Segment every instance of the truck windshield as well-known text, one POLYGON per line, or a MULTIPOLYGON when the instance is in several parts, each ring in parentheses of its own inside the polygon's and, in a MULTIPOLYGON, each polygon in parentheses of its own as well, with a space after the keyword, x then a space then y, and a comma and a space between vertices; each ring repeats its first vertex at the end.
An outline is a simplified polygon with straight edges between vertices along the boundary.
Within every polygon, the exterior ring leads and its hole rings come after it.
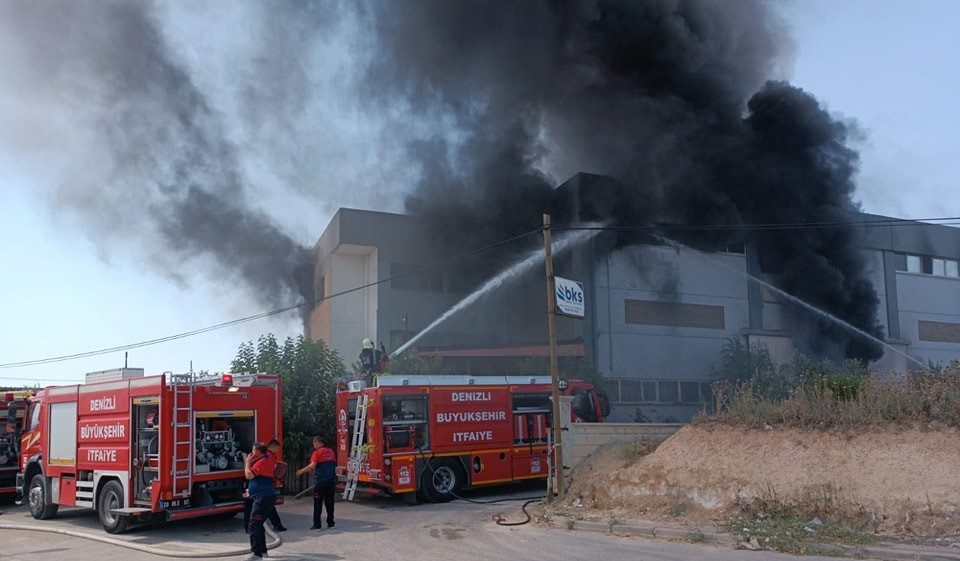
POLYGON ((597 422, 597 414, 596 410, 593 390, 587 389, 575 389, 573 392, 573 411, 576 416, 587 422, 597 422))
POLYGON ((40 404, 35 402, 29 405, 29 411, 24 421, 25 425, 23 428, 26 431, 32 430, 38 426, 40 413, 40 404))

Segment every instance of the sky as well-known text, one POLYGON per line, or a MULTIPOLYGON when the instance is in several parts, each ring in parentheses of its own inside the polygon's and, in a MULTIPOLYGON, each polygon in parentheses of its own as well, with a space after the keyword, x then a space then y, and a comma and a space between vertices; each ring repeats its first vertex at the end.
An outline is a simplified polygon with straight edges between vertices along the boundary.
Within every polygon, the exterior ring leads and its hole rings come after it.
MULTIPOLYGON (((0 325, 0 363, 17 362, 117 346, 200 328, 264 311, 263 305, 228 275, 218 277, 215 263, 171 260, 134 244, 106 243, 78 219, 50 185, 67 156, 45 146, 63 146, 62 136, 85 158, 84 131, 58 122, 58 115, 29 115, 20 84, 2 58, 18 55, 0 40, 0 81, 0 223, 4 234, 0 249, 0 294, 6 295, 0 325), (43 158, 25 156, 24 145, 43 158)), ((856 145, 862 161, 856 197, 867 212, 910 218, 960 215, 956 195, 960 173, 960 35, 960 1, 827 0, 791 1, 776 4, 790 27, 795 49, 791 82, 815 94, 832 113, 857 123, 856 145)), ((320 38, 307 63, 322 69, 326 78, 295 86, 312 89, 320 101, 305 108, 279 99, 276 106, 291 113, 264 114, 261 119, 225 119, 227 135, 237 139, 239 164, 254 184, 266 186, 257 207, 293 238, 308 244, 317 238, 339 205, 398 211, 407 180, 398 150, 389 143, 390 131, 402 118, 364 120, 341 90, 356 62, 346 58, 348 39, 334 34, 320 38), (273 120, 279 121, 318 158, 311 168, 289 164, 298 158, 297 144, 278 142, 273 120)), ((162 4, 163 33, 209 100, 213 115, 241 113, 249 97, 277 95, 275 91, 240 88, 239 84, 262 71, 255 51, 238 42, 240 36, 271 32, 269 15, 239 2, 223 17, 225 2, 200 5, 162 4)), ((198 336, 130 351, 128 364, 152 372, 197 370, 225 371, 239 344, 270 332, 282 337, 299 335, 301 325, 298 316, 268 318, 198 336)), ((123 352, 37 366, 0 369, 0 385, 43 385, 82 380, 83 373, 123 366, 123 352)), ((125 211, 97 227, 113 230, 111 238, 144 236, 145 216, 125 211)))

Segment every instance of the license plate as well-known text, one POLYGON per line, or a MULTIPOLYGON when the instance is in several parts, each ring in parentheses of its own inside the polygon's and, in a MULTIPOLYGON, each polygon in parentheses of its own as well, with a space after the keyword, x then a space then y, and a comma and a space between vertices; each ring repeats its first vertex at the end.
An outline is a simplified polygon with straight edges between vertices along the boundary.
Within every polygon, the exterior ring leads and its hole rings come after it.
POLYGON ((179 499, 170 501, 160 500, 159 503, 160 508, 164 509, 177 508, 184 508, 190 506, 190 499, 188 498, 186 499, 179 499))

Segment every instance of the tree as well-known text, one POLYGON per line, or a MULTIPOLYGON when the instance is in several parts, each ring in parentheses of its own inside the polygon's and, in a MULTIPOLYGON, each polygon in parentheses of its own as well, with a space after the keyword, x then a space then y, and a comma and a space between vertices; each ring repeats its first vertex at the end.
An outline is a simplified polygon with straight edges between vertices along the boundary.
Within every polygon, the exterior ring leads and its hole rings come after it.
POLYGON ((238 373, 250 373, 261 372, 280 376, 283 386, 284 455, 288 462, 300 464, 312 447, 312 437, 319 434, 330 438, 334 437, 336 380, 346 376, 346 368, 340 356, 322 341, 315 341, 299 336, 295 339, 287 338, 281 345, 272 333, 260 337, 255 344, 251 341, 240 345, 236 357, 231 364, 232 371, 238 373))

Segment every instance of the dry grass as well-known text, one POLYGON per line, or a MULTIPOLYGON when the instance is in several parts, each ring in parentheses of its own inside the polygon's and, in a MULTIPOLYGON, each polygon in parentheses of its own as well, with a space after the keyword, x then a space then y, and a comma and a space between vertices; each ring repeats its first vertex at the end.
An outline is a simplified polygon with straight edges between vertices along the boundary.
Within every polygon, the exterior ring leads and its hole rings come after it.
POLYGON ((873 522, 865 513, 846 514, 839 504, 837 491, 827 486, 817 492, 812 492, 799 500, 786 501, 777 496, 772 488, 761 496, 750 500, 741 500, 738 505, 739 514, 730 517, 721 525, 722 529, 734 535, 740 544, 749 546, 752 542, 756 548, 800 554, 812 553, 811 546, 820 543, 840 543, 858 545, 873 543, 877 539, 873 522))
POLYGON ((761 428, 765 426, 784 426, 811 429, 848 429, 895 425, 938 424, 960 428, 960 363, 955 362, 945 369, 929 369, 897 378, 870 373, 864 376, 832 375, 814 377, 792 389, 783 397, 771 397, 750 381, 739 385, 720 383, 714 389, 717 413, 714 417, 700 416, 699 421, 713 421, 729 425, 761 428))

